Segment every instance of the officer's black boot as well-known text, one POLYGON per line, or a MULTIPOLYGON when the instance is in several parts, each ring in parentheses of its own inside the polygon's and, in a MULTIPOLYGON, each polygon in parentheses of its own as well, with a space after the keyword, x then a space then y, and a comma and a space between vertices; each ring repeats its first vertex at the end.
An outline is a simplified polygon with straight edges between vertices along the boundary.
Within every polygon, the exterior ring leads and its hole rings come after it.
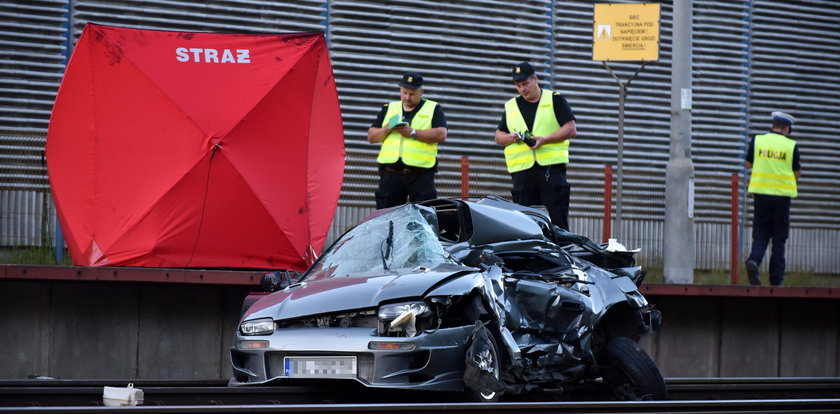
POLYGON ((749 281, 751 285, 760 285, 761 283, 759 276, 758 269, 758 264, 754 260, 748 259, 746 262, 746 268, 748 276, 749 281))

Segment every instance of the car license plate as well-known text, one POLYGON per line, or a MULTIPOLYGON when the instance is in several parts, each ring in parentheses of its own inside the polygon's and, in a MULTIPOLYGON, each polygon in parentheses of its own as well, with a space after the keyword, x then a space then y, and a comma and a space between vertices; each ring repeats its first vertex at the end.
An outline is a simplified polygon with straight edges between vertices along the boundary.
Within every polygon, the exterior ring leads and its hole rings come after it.
POLYGON ((284 376, 291 378, 355 378, 357 374, 357 361, 355 356, 339 357, 326 357, 309 356, 305 357, 284 357, 284 376))

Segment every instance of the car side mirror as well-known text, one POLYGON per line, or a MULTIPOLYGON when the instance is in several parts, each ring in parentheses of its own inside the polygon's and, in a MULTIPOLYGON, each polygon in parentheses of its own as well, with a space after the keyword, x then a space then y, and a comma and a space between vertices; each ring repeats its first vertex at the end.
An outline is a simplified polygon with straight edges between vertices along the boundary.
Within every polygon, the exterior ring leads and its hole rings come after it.
POLYGON ((260 285, 263 291, 270 292, 275 292, 284 289, 294 283, 301 278, 301 273, 296 271, 275 271, 277 272, 266 273, 261 279, 260 285))

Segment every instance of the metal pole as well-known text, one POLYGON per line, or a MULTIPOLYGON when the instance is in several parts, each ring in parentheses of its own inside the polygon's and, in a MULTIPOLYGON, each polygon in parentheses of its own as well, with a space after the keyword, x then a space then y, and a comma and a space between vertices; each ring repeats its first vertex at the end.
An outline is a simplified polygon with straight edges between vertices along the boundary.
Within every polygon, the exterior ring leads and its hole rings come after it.
POLYGON ((737 173, 733 173, 731 179, 731 262, 730 268, 731 284, 736 285, 738 282, 738 273, 740 261, 738 255, 738 229, 739 217, 738 213, 739 203, 739 195, 738 190, 739 182, 737 173))
POLYGON ((629 85, 638 75, 648 62, 643 62, 639 68, 626 82, 622 82, 615 74, 608 65, 606 61, 601 62, 612 77, 615 79, 619 86, 619 115, 617 145, 617 181, 616 204, 616 214, 614 238, 622 241, 622 221, 623 191, 623 149, 624 127, 624 114, 625 98, 629 85))
MULTIPOLYGON (((64 67, 63 73, 66 68, 74 46, 73 39, 74 16, 75 0, 69 0, 66 5, 67 16, 67 20, 64 26, 66 29, 64 43, 66 50, 62 60, 64 67)), ((65 242, 63 232, 56 207, 56 214, 54 220, 55 235, 54 246, 54 256, 56 263, 60 264, 64 259, 64 248, 65 242)), ((55 205, 55 199, 52 198, 53 205, 55 205)))
POLYGON ((623 83, 619 82, 619 113, 617 147, 617 183, 616 214, 614 234, 614 238, 623 242, 622 225, 623 201, 623 161, 624 115, 626 87, 623 83))
POLYGON ((745 188, 745 194, 744 198, 739 198, 739 208, 740 214, 739 214, 738 254, 739 264, 744 259, 745 247, 744 247, 746 235, 747 208, 748 198, 748 194, 746 190, 748 187, 748 176, 746 170, 746 166, 742 164, 741 175, 739 178, 739 196, 740 194, 740 188, 745 188))
POLYGON ((469 198, 469 160, 468 156, 461 156, 461 198, 465 199, 469 198))
POLYGON ((611 165, 607 164, 605 167, 604 201, 604 217, 602 241, 607 243, 611 235, 612 199, 612 182, 613 174, 611 165))
POLYGON ((692 0, 674 1, 673 24, 671 110, 671 128, 670 155, 666 170, 665 215, 664 232, 664 280, 668 283, 693 283, 693 273, 695 262, 695 240, 693 216, 694 191, 693 186, 694 167, 691 158, 691 142, 692 26, 692 0))

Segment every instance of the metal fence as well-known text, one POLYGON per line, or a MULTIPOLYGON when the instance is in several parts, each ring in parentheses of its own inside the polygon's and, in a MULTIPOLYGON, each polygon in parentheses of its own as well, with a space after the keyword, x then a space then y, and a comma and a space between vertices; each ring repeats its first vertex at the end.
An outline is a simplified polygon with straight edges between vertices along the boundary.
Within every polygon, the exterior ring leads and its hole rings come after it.
MULTIPOLYGON (((493 132, 502 114, 502 103, 515 93, 507 72, 516 61, 533 61, 544 85, 564 93, 576 113, 579 131, 572 143, 569 176, 573 187, 570 217, 572 230, 600 239, 603 211, 603 166, 617 164, 617 127, 618 86, 600 62, 590 60, 594 1, 527 0, 512 4, 495 0, 466 0, 450 2, 415 0, 352 1, 182 0, 14 0, 0 4, 0 231, 0 246, 39 246, 54 234, 49 194, 43 149, 52 104, 68 55, 86 22, 137 28, 186 31, 237 32, 326 31, 341 103, 347 153, 346 176, 329 240, 371 210, 377 178, 374 159, 379 147, 366 143, 366 131, 381 104, 397 98, 396 82, 403 70, 419 70, 427 80, 426 96, 442 103, 450 127, 449 137, 440 147, 439 193, 444 196, 460 195, 460 156, 469 156, 471 194, 509 194, 510 179, 504 168, 502 150, 493 143, 493 132)), ((692 157, 695 167, 695 225, 697 268, 716 269, 728 266, 731 173, 740 176, 740 248, 749 245, 751 203, 744 193, 745 175, 742 158, 750 136, 768 130, 771 110, 786 110, 801 118, 794 131, 802 152, 803 171, 799 196, 793 204, 788 266, 789 270, 838 273, 836 246, 840 245, 840 192, 833 181, 840 171, 833 155, 840 140, 835 133, 840 122, 840 58, 839 5, 832 1, 737 0, 729 1, 695 0, 693 14, 693 62, 692 157)), ((626 245, 642 248, 646 260, 661 261, 665 174, 669 154, 672 0, 662 3, 660 61, 646 65, 629 88, 625 114, 623 216, 626 245)), ((609 63, 618 76, 624 80, 639 68, 638 63, 609 63)))

